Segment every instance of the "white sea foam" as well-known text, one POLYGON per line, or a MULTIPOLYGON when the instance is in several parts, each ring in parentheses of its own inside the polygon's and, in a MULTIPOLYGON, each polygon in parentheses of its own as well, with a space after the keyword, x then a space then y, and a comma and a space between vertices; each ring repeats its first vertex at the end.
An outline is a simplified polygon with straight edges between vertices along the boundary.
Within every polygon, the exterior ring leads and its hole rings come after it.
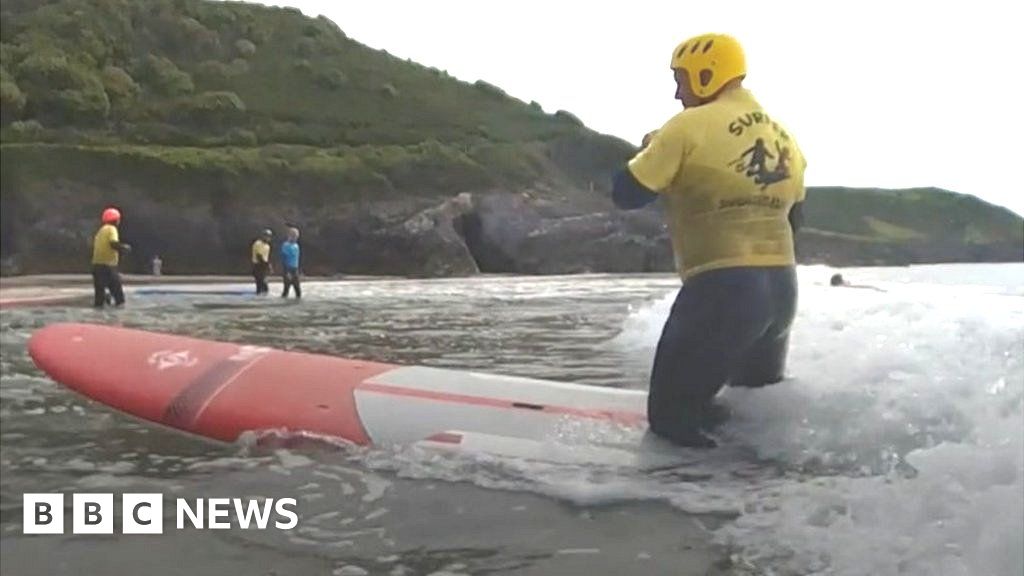
MULTIPOLYGON (((1024 298, 1020 297, 1024 268, 993 267, 999 274, 973 275, 968 284, 958 286, 950 278, 958 268, 872 270, 868 280, 888 292, 825 286, 826 269, 801 269, 800 313, 793 331, 789 371, 794 379, 762 390, 726 389, 722 398, 735 413, 723 432, 729 445, 752 448, 759 458, 773 460, 789 471, 784 477, 736 492, 744 513, 718 531, 717 536, 762 571, 781 574, 1020 574, 1024 568, 1024 441, 1024 298)), ((665 317, 672 299, 668 297, 630 316, 618 340, 625 346, 653 347, 658 337, 657 320, 665 317)), ((863 281, 856 272, 843 272, 849 282, 863 281)))
MULTIPOLYGON (((801 268, 801 307, 792 337, 788 381, 761 390, 726 389, 720 399, 734 411, 731 420, 719 430, 722 447, 710 452, 695 452, 690 464, 663 473, 582 465, 558 465, 478 456, 440 455, 411 450, 370 455, 370 467, 388 469, 406 477, 469 481, 484 487, 534 491, 585 506, 627 501, 661 500, 688 512, 717 514, 728 518, 712 535, 755 574, 906 575, 1010 575, 1024 572, 1024 300, 1024 267, 1014 267, 986 284, 982 273, 960 287, 935 268, 843 271, 848 281, 870 284, 885 291, 828 287, 829 268, 801 268)), ((624 354, 651 356, 675 293, 669 289, 663 297, 637 304, 623 323, 622 331, 608 345, 624 354)), ((608 441, 623 442, 622 430, 608 430, 608 441)))

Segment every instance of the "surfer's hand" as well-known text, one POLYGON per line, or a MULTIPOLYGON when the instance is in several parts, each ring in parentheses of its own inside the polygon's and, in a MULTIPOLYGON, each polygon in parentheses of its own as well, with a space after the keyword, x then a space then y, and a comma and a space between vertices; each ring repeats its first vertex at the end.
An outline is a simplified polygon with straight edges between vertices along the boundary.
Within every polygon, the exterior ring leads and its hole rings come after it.
POLYGON ((132 250, 132 249, 131 245, 126 243, 121 243, 120 245, 120 249, 125 252, 129 252, 129 254, 132 250))

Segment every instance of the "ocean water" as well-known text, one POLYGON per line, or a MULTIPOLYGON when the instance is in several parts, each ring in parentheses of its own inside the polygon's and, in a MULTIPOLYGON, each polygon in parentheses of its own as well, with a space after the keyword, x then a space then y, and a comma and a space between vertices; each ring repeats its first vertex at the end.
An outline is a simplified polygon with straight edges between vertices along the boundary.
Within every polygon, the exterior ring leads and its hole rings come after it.
MULTIPOLYGON (((563 465, 482 455, 445 455, 407 447, 357 449, 329 442, 254 436, 225 446, 142 423, 74 395, 44 377, 28 359, 24 345, 33 330, 56 320, 96 322, 343 356, 641 389, 679 281, 668 275, 525 277, 308 283, 300 306, 250 308, 228 307, 237 297, 190 295, 130 295, 129 309, 101 312, 76 307, 5 310, 0 321, 0 560, 3 574, 177 573, 204 574, 640 574, 1020 575, 1024 569, 1024 264, 842 269, 851 288, 828 287, 831 268, 800 267, 800 310, 792 338, 788 380, 760 390, 726 389, 721 398, 733 415, 718 431, 719 449, 683 451, 687 464, 670 470, 645 471, 586 464, 563 465), (46 491, 157 492, 188 497, 257 495, 298 497, 300 521, 296 531, 170 531, 159 537, 22 536, 21 494, 46 491)), ((568 425, 557 442, 573 445, 628 438, 638 431, 568 425)))

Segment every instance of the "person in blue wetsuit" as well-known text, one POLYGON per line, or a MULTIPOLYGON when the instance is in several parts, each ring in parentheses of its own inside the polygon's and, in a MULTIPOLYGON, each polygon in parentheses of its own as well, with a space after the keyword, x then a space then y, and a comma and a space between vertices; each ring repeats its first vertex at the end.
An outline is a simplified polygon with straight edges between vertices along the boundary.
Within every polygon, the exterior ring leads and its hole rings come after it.
POLYGON ((715 442, 705 434, 718 416, 712 400, 724 385, 758 387, 783 380, 790 327, 795 316, 797 296, 794 235, 801 220, 801 208, 805 195, 803 175, 806 164, 793 136, 762 108, 751 93, 741 85, 746 73, 745 56, 738 42, 728 35, 708 34, 689 39, 674 49, 671 64, 683 110, 645 137, 641 151, 613 179, 613 200, 620 209, 638 209, 660 198, 664 201, 676 263, 683 282, 660 337, 652 370, 648 403, 650 431, 683 446, 714 447, 715 442))
POLYGON ((283 289, 282 298, 287 298, 289 294, 290 288, 294 288, 295 295, 296 299, 301 299, 301 287, 299 266, 300 264, 300 247, 298 243, 299 231, 296 227, 289 227, 286 240, 281 244, 280 253, 282 263, 283 285, 283 289))

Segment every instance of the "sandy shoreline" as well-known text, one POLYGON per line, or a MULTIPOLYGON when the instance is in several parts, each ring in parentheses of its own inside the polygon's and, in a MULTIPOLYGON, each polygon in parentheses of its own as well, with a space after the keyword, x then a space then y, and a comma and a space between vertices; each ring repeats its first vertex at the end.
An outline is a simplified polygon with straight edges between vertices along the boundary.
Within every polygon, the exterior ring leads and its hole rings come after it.
MULTIPOLYGON (((0 306, 66 303, 92 294, 92 276, 87 274, 43 274, 39 275, 0 277, 0 306)), ((234 276, 201 275, 159 276, 139 274, 122 274, 126 293, 139 286, 158 286, 192 284, 216 285, 221 284, 251 284, 253 280, 251 276, 242 275, 234 276)), ((315 282, 385 280, 393 280, 401 277, 383 276, 303 276, 303 282, 315 282)))
MULTIPOLYGON (((93 291, 91 274, 47 274, 45 275, 31 275, 0 278, 0 308, 69 304, 90 299, 93 291)), ((158 286, 185 285, 252 284, 252 277, 247 275, 160 275, 122 274, 126 293, 130 294, 133 289, 142 286, 158 286)), ((396 278, 381 276, 322 276, 320 277, 304 277, 304 282, 341 281, 360 281, 396 278)))
MULTIPOLYGON (((122 274, 124 285, 187 284, 245 283, 253 281, 250 275, 168 275, 122 274)), ((91 274, 48 274, 0 277, 0 289, 27 287, 39 288, 44 287, 92 287, 91 274)), ((399 278, 389 276, 334 275, 336 276, 303 276, 303 281, 364 280, 399 278)))

